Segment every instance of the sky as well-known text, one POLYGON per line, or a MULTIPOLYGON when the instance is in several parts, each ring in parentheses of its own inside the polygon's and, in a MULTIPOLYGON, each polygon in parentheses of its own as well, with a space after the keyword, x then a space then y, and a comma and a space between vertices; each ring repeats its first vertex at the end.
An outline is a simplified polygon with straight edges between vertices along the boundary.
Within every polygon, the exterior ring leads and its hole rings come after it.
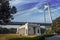
MULTIPOLYGON (((13 6, 15 6, 17 9, 17 13, 13 16, 14 18, 15 19, 11 21, 22 22, 39 22, 40 23, 44 22, 43 18, 44 20, 43 13, 44 13, 42 8, 43 6, 43 4, 44 6, 46 2, 48 2, 50 6, 52 18, 53 20, 60 16, 60 0, 12 0, 14 1, 10 1, 10 5, 13 6)), ((47 9, 45 12, 46 18, 46 22, 49 23, 50 23, 50 20, 49 15, 47 9)))

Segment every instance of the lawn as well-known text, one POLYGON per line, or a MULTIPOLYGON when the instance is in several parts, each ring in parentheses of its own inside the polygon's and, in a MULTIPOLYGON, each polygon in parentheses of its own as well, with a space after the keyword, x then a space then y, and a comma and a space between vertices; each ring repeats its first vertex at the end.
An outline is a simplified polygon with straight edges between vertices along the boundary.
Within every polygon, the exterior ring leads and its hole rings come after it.
POLYGON ((0 40, 6 40, 14 38, 20 38, 20 35, 16 34, 0 34, 0 40))
POLYGON ((44 39, 40 36, 21 36, 18 34, 0 34, 0 40, 41 40, 44 39))

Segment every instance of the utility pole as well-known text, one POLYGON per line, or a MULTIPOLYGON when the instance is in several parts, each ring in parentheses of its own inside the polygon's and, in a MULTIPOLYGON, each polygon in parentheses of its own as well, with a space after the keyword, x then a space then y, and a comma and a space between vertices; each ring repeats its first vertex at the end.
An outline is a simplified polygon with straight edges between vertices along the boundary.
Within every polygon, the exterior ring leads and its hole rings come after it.
MULTIPOLYGON (((48 8, 48 12, 50 17, 51 27, 53 25, 52 18, 52 16, 50 6, 48 2, 47 1, 48 8)), ((52 28, 51 29, 52 31, 52 28)))
MULTIPOLYGON (((51 13, 50 6, 48 2, 44 3, 48 6, 44 6, 43 10, 44 14, 43 13, 44 17, 44 23, 46 24, 46 19, 45 12, 46 8, 48 8, 49 18, 50 16, 50 21, 52 24, 52 17, 51 13)), ((45 26, 46 29, 46 25, 45 26)))
POLYGON ((52 16, 51 12, 49 3, 47 1, 46 3, 48 6, 48 11, 50 19, 51 25, 52 26, 53 25, 52 22, 53 24, 52 20, 52 16))
POLYGON ((50 21, 52 24, 52 17, 50 7, 49 3, 47 1, 48 8, 48 12, 50 17, 50 21))
POLYGON ((45 13, 45 9, 43 7, 43 14, 45 26, 46 29, 46 18, 45 13))

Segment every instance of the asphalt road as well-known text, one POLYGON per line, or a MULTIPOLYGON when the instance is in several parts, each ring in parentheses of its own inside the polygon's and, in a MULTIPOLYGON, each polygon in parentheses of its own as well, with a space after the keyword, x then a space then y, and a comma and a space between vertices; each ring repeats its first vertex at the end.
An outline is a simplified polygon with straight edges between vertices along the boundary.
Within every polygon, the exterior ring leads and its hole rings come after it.
POLYGON ((55 36, 44 39, 47 40, 60 40, 60 35, 57 35, 55 36))

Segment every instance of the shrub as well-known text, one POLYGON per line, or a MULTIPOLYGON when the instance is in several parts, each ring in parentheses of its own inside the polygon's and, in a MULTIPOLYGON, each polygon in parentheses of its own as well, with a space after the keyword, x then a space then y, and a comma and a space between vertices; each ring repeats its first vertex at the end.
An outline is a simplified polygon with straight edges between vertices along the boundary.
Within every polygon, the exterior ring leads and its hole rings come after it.
POLYGON ((44 33, 46 35, 50 35, 54 33, 51 29, 46 29, 44 33))
POLYGON ((51 37, 55 35, 53 34, 49 34, 51 35, 42 35, 45 37, 51 37))

